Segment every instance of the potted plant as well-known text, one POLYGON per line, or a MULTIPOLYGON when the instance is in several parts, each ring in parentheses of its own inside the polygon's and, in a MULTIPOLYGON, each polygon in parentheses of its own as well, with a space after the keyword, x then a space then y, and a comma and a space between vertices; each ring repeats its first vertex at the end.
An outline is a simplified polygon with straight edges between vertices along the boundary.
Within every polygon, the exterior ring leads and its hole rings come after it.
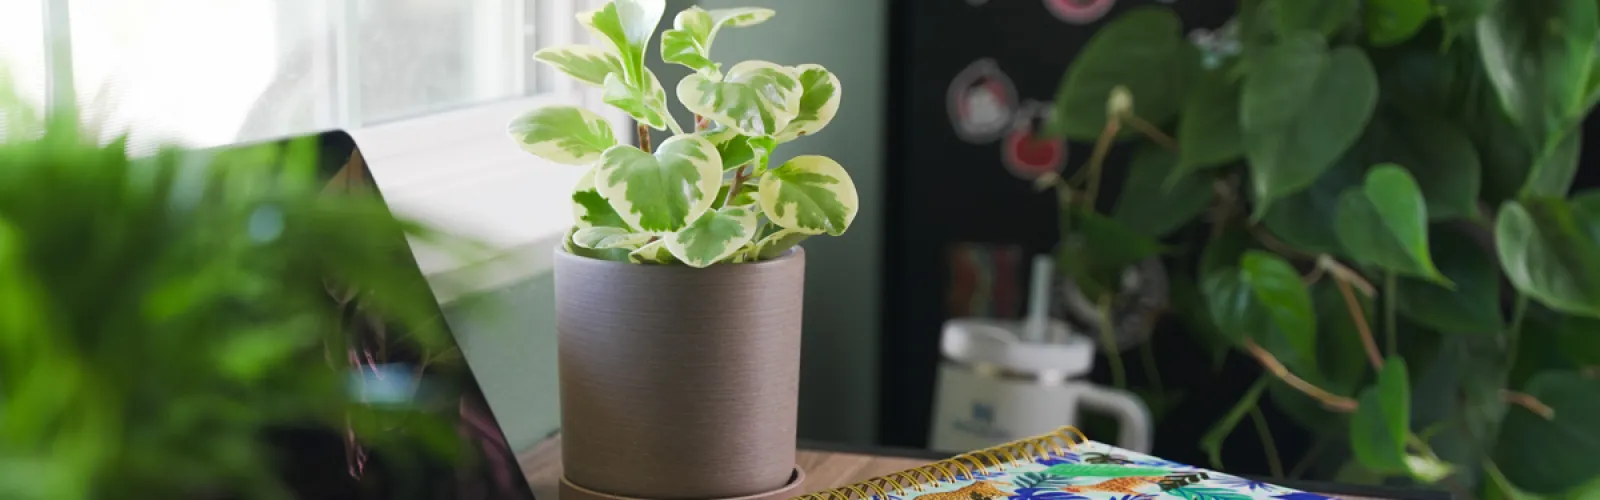
POLYGON ((1174 310, 1204 343, 1248 355, 1266 374, 1200 443, 1214 459, 1227 435, 1248 413, 1272 443, 1256 405, 1263 397, 1331 445, 1305 467, 1345 480, 1418 482, 1489 498, 1575 498, 1600 486, 1600 481, 1600 243, 1595 191, 1571 192, 1582 142, 1581 124, 1600 96, 1600 13, 1593 1, 1245 0, 1226 27, 1185 39, 1180 19, 1168 8, 1135 7, 1106 24, 1073 62, 1056 96, 1055 133, 1097 145, 1091 160, 1074 178, 1048 180, 1062 202, 1063 268, 1107 310, 1116 296, 1115 273, 1141 259, 1167 254, 1174 310), (1103 177, 1124 180, 1114 204, 1099 196, 1103 177), (1130 163, 1111 167, 1106 160, 1116 143, 1133 150, 1130 163))
POLYGON ((436 498, 438 491, 454 491, 452 468, 470 454, 459 447, 454 417, 480 401, 418 399, 397 406, 374 405, 365 392, 350 392, 353 374, 413 364, 405 372, 435 381, 465 372, 403 234, 428 235, 422 228, 394 219, 376 196, 364 195, 367 178, 359 156, 335 157, 311 140, 202 152, 168 150, 131 159, 122 140, 100 145, 97 134, 80 134, 77 116, 40 116, 0 94, 6 128, 0 156, 0 497, 22 499, 436 498))
POLYGON ((535 57, 582 82, 603 88, 604 100, 637 120, 638 145, 620 144, 605 119, 579 107, 551 106, 520 115, 509 126, 510 135, 526 150, 549 161, 590 169, 572 192, 575 223, 555 260, 562 397, 564 494, 601 498, 716 498, 783 495, 799 484, 794 460, 804 266, 804 252, 796 245, 813 234, 843 235, 858 211, 857 193, 844 167, 823 156, 800 156, 774 166, 770 160, 777 147, 822 130, 836 115, 842 94, 838 78, 818 65, 789 66, 752 60, 728 66, 713 62, 709 51, 720 30, 760 24, 775 15, 768 9, 684 10, 661 36, 662 59, 694 70, 674 87, 677 99, 698 118, 688 131, 670 116, 666 89, 643 59, 664 12, 663 0, 618 0, 577 17, 606 45, 557 47, 540 51, 535 57), (649 130, 667 130, 673 135, 652 148, 649 130))

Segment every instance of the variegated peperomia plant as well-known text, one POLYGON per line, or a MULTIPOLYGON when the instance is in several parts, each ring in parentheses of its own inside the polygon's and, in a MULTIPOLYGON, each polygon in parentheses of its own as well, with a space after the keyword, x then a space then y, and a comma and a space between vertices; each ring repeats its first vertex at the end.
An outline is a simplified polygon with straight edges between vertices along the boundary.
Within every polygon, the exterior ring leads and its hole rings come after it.
POLYGON ((638 124, 639 145, 620 144, 609 122, 597 114, 574 106, 551 106, 520 115, 509 126, 510 135, 526 150, 552 162, 590 167, 572 193, 575 223, 564 244, 566 251, 587 257, 644 264, 682 264, 695 267, 778 258, 812 234, 841 235, 857 214, 858 198, 853 182, 840 164, 823 156, 800 156, 773 168, 768 164, 776 147, 821 130, 832 120, 840 107, 840 80, 820 65, 785 66, 765 61, 744 61, 724 70, 708 54, 717 34, 723 28, 753 26, 773 17, 773 10, 753 8, 709 10, 694 7, 679 13, 660 41, 662 59, 695 70, 675 88, 680 103, 697 116, 694 129, 686 132, 669 113, 665 87, 644 62, 645 52, 665 9, 664 0, 616 0, 595 11, 579 14, 579 21, 610 46, 567 46, 544 49, 534 57, 584 83, 602 88, 605 102, 629 114, 638 124), (674 135, 652 149, 649 130, 668 130, 674 135))

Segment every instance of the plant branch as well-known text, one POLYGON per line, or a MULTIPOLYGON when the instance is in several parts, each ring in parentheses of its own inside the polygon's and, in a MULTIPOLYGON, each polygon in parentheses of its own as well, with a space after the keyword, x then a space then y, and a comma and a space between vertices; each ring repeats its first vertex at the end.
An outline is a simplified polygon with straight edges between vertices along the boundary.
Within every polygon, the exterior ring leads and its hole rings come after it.
POLYGON ((1351 284, 1361 291, 1367 297, 1372 298, 1377 296, 1377 292, 1374 286, 1358 273, 1329 255, 1324 254, 1317 257, 1317 266, 1324 269, 1337 279, 1351 284))
POLYGON ((1357 401, 1349 398, 1333 394, 1302 379, 1292 373, 1268 351, 1261 347, 1252 340, 1246 339, 1245 344, 1246 349, 1272 374, 1297 390, 1319 401, 1327 408, 1346 413, 1354 412, 1358 406, 1357 401))
POLYGON ((1264 452, 1268 461, 1269 470, 1273 477, 1281 479, 1285 477, 1282 463, 1273 436, 1264 416, 1260 410, 1260 405, 1250 407, 1250 415, 1262 444, 1264 452))
POLYGON ((638 124, 637 130, 639 149, 647 153, 653 152, 652 144, 651 143, 650 130, 648 126, 643 124, 638 124))
POLYGON ((1113 118, 1107 124, 1096 144, 1087 166, 1088 183, 1084 197, 1084 203, 1090 210, 1094 209, 1101 181, 1104 162, 1109 153, 1115 137, 1119 132, 1121 123, 1113 118))
POLYGON ((1378 349, 1377 345, 1366 316, 1353 292, 1351 284, 1343 279, 1334 279, 1336 284, 1343 297, 1349 313, 1353 321, 1356 325, 1369 361, 1375 370, 1381 370, 1384 364, 1384 360, 1378 349))
POLYGON ((1384 312, 1385 316, 1386 343, 1387 355, 1392 356, 1398 355, 1397 324, 1397 275, 1392 271, 1386 271, 1385 276, 1384 298, 1385 302, 1384 312))
POLYGON ((1100 318, 1100 341, 1111 366, 1113 378, 1113 386, 1118 389, 1126 390, 1127 386, 1125 368, 1116 344, 1113 327, 1111 304, 1113 298, 1108 294, 1102 294, 1098 301, 1098 310, 1100 318))
POLYGON ((1507 358, 1515 362, 1520 341, 1521 328, 1526 316, 1528 305, 1528 299, 1526 295, 1518 293, 1514 301, 1513 314, 1510 324, 1507 329, 1507 358))
POLYGON ((746 170, 750 164, 739 166, 732 184, 722 206, 727 207, 733 206, 734 201, 749 178, 746 174, 746 170))
POLYGON ((1308 287, 1314 285, 1320 281, 1325 274, 1325 270, 1321 267, 1314 267, 1308 274, 1302 277, 1303 283, 1308 287))
POLYGON ((1553 420, 1555 416, 1555 410, 1535 397, 1525 393, 1502 389, 1500 395, 1505 402, 1521 406, 1533 413, 1547 420, 1553 420))
POLYGON ((1132 127, 1145 135, 1160 146, 1165 149, 1173 151, 1177 150, 1178 146, 1175 140, 1158 128, 1134 114, 1130 112, 1126 114, 1123 118, 1127 120, 1132 127))
POLYGON ((1303 260, 1309 260, 1313 258, 1312 255, 1293 248, 1284 243, 1269 232, 1264 230, 1258 225, 1253 225, 1249 227, 1250 233, 1268 249, 1283 256, 1303 260))
POLYGON ((1314 463, 1316 458, 1323 453, 1331 439, 1322 438, 1316 440, 1308 451, 1306 452, 1289 473, 1288 478, 1294 479, 1302 477, 1314 463))

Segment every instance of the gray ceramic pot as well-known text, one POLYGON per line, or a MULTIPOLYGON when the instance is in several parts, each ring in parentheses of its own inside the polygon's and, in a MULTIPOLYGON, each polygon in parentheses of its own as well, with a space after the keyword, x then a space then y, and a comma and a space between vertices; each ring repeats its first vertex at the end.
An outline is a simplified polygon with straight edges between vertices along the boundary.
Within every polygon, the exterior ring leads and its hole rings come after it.
POLYGON ((653 499, 724 498, 758 495, 785 488, 794 473, 804 265, 804 251, 798 249, 779 259, 758 263, 719 265, 704 269, 618 263, 580 257, 558 250, 555 261, 562 415, 562 457, 566 480, 579 487, 615 496, 653 499))

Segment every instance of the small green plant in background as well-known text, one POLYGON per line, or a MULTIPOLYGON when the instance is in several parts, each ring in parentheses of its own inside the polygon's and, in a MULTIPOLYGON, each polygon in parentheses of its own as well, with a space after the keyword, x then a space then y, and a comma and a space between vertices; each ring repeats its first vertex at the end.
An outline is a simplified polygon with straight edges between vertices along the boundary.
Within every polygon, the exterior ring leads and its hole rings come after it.
MULTIPOLYGON (((1102 27, 1069 67, 1056 99, 1054 133, 1096 145, 1091 161, 1070 179, 1047 179, 1061 201, 1062 263, 1079 287, 1110 308, 1119 273, 1133 263, 1165 254, 1170 257, 1174 312, 1206 343, 1259 361, 1266 374, 1201 442, 1218 467, 1222 441, 1247 414, 1271 442, 1257 405, 1263 397, 1332 446, 1302 462, 1350 478, 1435 484, 1472 497, 1575 498, 1600 488, 1600 192, 1570 190, 1579 168, 1582 123, 1600 96, 1600 13, 1592 0, 1242 0, 1234 20, 1211 36, 1187 40, 1180 20, 1168 7, 1134 7, 1102 27), (1113 203, 1099 203, 1102 180, 1114 167, 1125 181, 1113 203), (1133 151, 1127 165, 1107 165, 1106 157, 1117 143, 1133 151)), ((1288 476, 1273 453, 1273 473, 1288 476)))
POLYGON ((639 145, 619 144, 611 124, 596 113, 574 106, 549 106, 518 116, 509 126, 509 134, 528 152, 553 162, 590 168, 573 192, 575 224, 565 243, 566 251, 589 257, 644 264, 680 264, 697 267, 777 258, 813 234, 843 235, 860 206, 852 180, 840 164, 823 156, 800 156, 774 167, 769 162, 776 147, 822 130, 836 116, 841 100, 840 81, 820 65, 785 66, 765 61, 745 61, 726 68, 710 59, 710 48, 721 29, 754 26, 773 17, 773 10, 750 8, 706 10, 694 6, 676 15, 673 28, 661 34, 660 50, 663 60, 695 71, 676 85, 676 98, 697 117, 695 129, 685 131, 669 113, 666 89, 643 60, 666 7, 664 0, 616 0, 577 19, 607 46, 567 46, 544 49, 534 57, 584 83, 603 89, 605 102, 629 114, 638 124, 639 145), (653 149, 648 135, 650 130, 669 130, 673 135, 653 149))

